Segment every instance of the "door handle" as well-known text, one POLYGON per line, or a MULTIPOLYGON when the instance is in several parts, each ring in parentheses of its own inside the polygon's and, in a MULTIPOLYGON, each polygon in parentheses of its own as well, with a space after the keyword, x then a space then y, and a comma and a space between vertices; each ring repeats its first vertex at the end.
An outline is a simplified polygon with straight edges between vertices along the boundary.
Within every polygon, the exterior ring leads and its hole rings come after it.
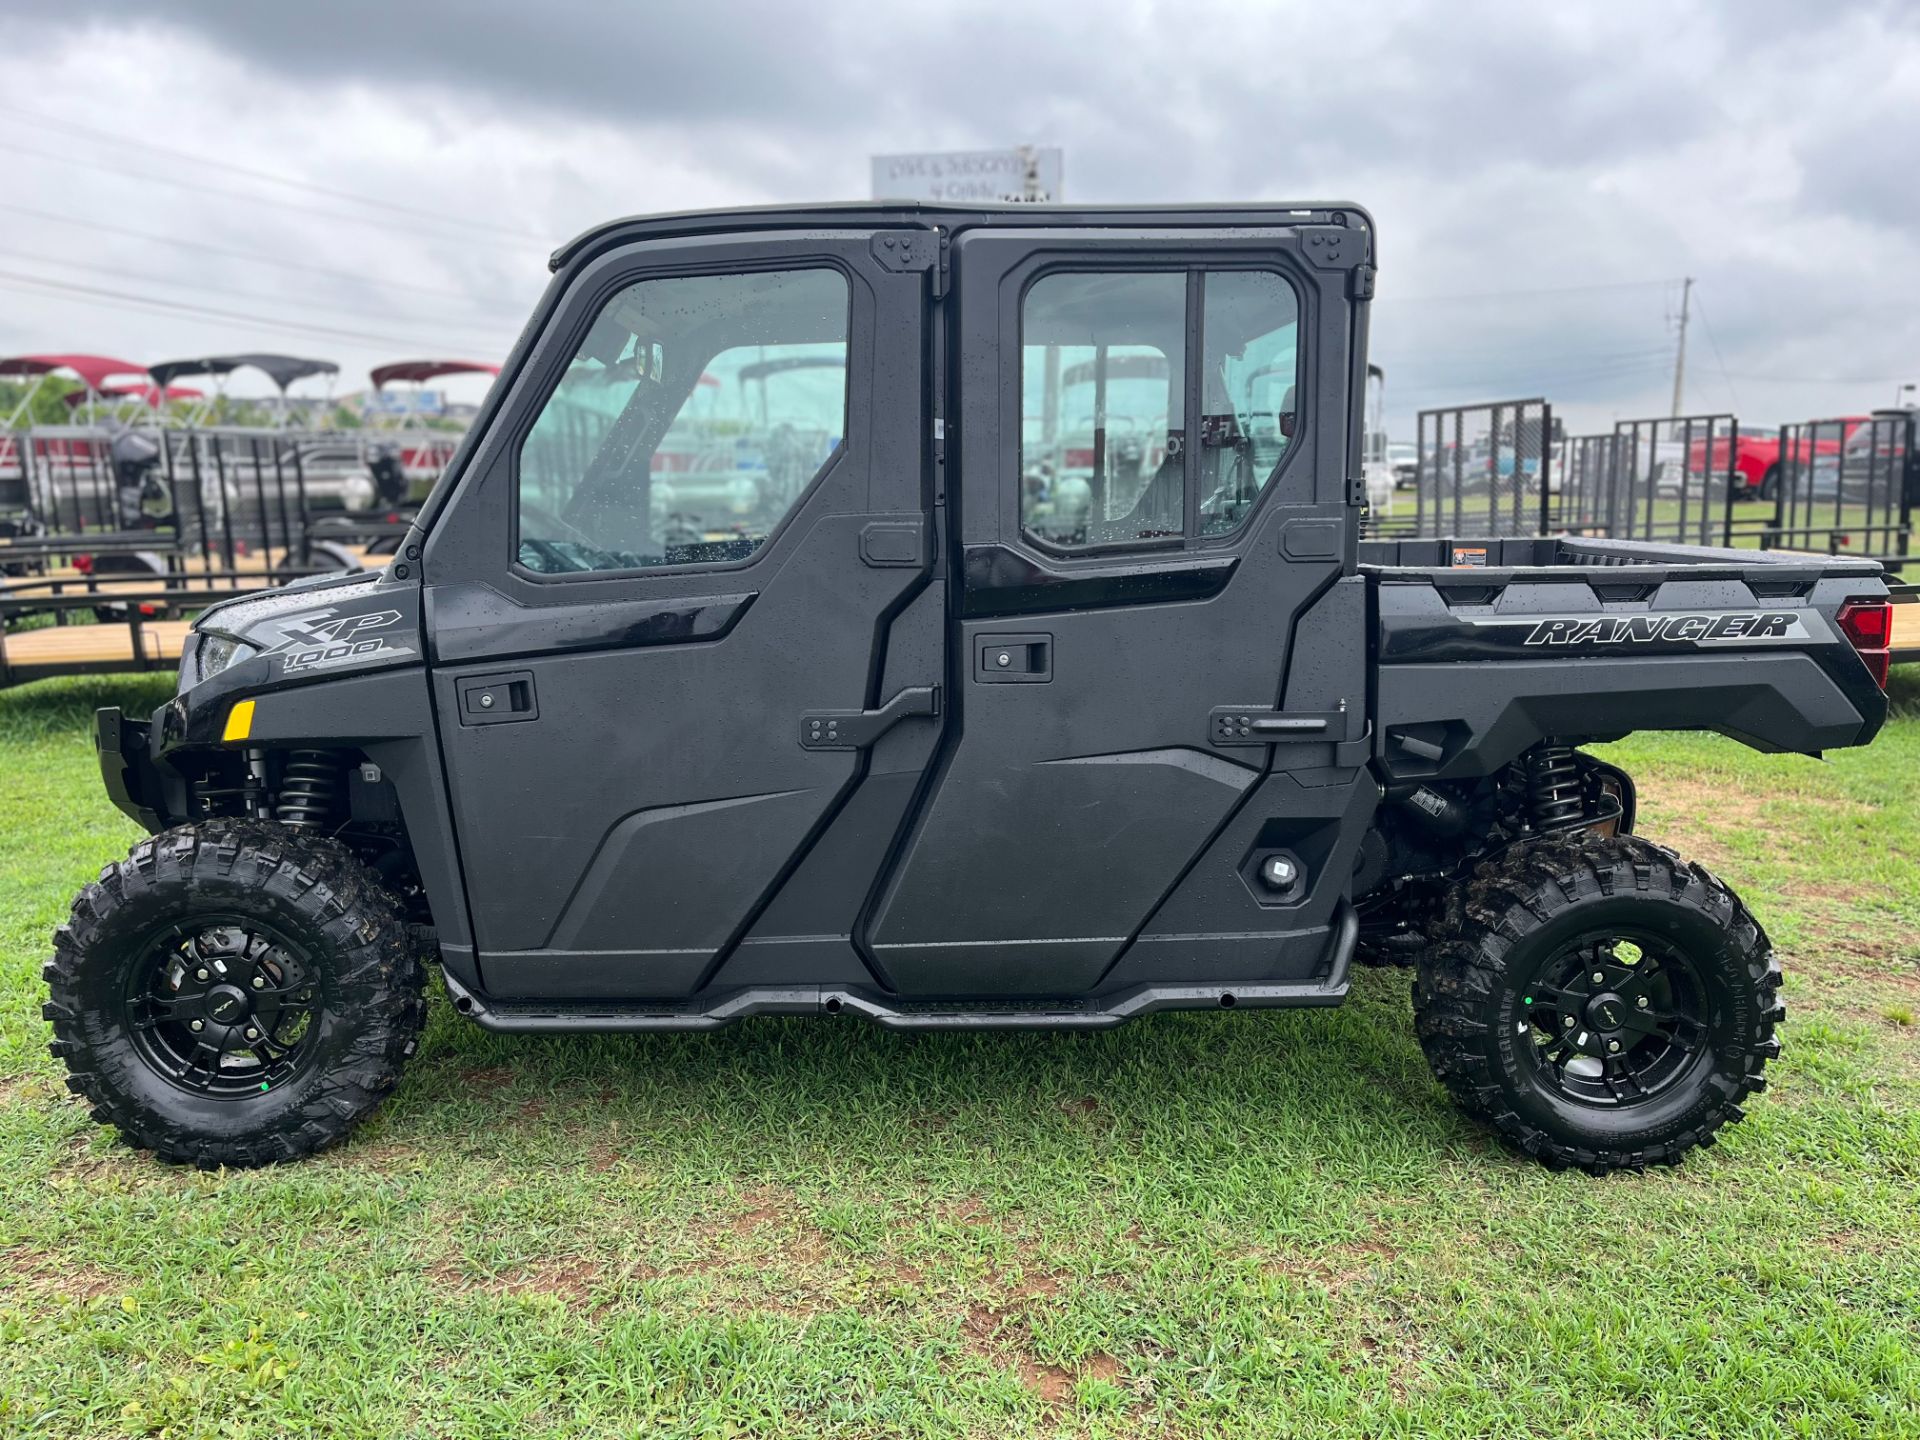
POLYGON ((940 690, 938 686, 905 688, 877 710, 827 710, 806 712, 802 715, 800 742, 803 748, 814 750, 855 750, 869 747, 901 720, 914 716, 937 716, 940 712, 940 690))
POLYGON ((532 671, 517 671, 460 678, 455 684, 459 723, 464 726, 473 726, 535 720, 539 716, 532 671))

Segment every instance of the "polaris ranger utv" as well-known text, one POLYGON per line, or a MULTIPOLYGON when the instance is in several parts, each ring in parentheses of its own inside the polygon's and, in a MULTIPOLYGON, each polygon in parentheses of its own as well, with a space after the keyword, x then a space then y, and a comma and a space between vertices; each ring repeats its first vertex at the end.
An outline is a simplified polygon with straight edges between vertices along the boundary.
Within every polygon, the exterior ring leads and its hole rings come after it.
POLYGON ((696 1030, 755 1015, 859 1016, 891 1028, 1102 1027, 1159 1010, 1335 1005, 1358 956, 1415 965, 1414 1023, 1437 1073, 1465 1110, 1544 1163, 1598 1171, 1670 1163, 1737 1117, 1777 1048, 1779 971, 1762 927, 1713 875, 1635 834, 1632 781, 1578 747, 1643 729, 1717 730, 1765 750, 1809 753, 1868 742, 1885 718, 1887 591, 1873 562, 1550 538, 1361 541, 1361 432, 1375 227, 1354 205, 976 210, 890 205, 679 215, 605 225, 556 253, 553 282, 448 474, 383 575, 322 579, 207 609, 183 654, 177 695, 148 720, 100 711, 96 737, 107 791, 153 835, 79 894, 47 968, 55 1050, 97 1116, 167 1159, 215 1167, 287 1160, 336 1141, 394 1088, 424 1020, 422 958, 438 958, 453 1008, 497 1032, 696 1030))

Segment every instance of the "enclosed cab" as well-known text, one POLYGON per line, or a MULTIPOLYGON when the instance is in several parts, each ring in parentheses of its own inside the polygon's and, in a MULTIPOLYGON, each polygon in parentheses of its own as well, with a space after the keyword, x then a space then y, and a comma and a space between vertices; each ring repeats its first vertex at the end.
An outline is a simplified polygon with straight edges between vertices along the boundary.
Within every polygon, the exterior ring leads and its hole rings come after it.
POLYGON ((104 1117, 168 1157, 241 1164, 304 1153, 340 1135, 393 1085, 421 1020, 422 959, 439 963, 453 1008, 496 1031, 695 1029, 762 1013, 862 1016, 890 1027, 1094 1027, 1165 1009, 1334 1005, 1356 960, 1416 963, 1421 1038, 1462 1105, 1534 1155, 1595 1169, 1671 1161, 1734 1115, 1773 1049, 1778 973, 1759 927, 1707 872, 1634 837, 1632 780, 1577 747, 1644 727, 1718 729, 1765 748, 1812 750, 1867 741, 1883 719, 1884 587, 1873 564, 1553 541, 1361 543, 1363 392, 1377 238, 1355 205, 1172 209, 858 207, 673 216, 604 226, 555 255, 556 278, 452 466, 384 575, 309 583, 207 610, 183 659, 179 694, 151 718, 101 712, 98 737, 109 793, 155 835, 80 897, 49 968, 56 1046, 104 1117))

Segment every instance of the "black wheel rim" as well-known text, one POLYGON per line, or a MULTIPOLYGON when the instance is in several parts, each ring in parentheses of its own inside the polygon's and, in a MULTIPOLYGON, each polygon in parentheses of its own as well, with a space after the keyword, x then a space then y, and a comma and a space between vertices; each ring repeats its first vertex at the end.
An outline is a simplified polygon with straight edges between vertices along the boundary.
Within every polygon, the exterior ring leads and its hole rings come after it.
POLYGON ((278 929, 254 919, 216 914, 170 926, 149 939, 129 974, 125 1003, 127 1026, 137 1053, 157 1075, 190 1094, 225 1100, 245 1099, 267 1093, 296 1077, 310 1057, 320 1030, 320 993, 316 970, 307 954, 278 929))
POLYGON ((1617 1108, 1647 1103, 1675 1087, 1709 1051, 1710 1002, 1697 965, 1674 941, 1647 933, 1611 929, 1582 934, 1548 954, 1521 995, 1518 1047, 1537 1087, 1552 1097, 1591 1106, 1617 1108))

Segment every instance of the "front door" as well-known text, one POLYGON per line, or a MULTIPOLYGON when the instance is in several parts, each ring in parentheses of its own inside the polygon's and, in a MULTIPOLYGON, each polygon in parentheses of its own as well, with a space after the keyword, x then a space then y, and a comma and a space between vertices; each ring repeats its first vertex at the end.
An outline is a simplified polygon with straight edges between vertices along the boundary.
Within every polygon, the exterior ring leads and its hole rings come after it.
MULTIPOLYGON (((494 996, 672 999, 707 985, 844 811, 877 825, 859 796, 876 740, 860 717, 898 698, 885 791, 904 808, 935 733, 943 662, 937 593, 926 625, 933 558, 924 271, 899 260, 925 232, 872 230, 648 240, 601 256, 569 279, 430 540, 424 560, 434 689, 483 987, 494 996)), ((870 869, 846 897, 840 930, 849 933, 873 876, 870 869)))
POLYGON ((914 995, 1070 995, 1171 979, 1312 982, 1325 960, 1372 794, 1359 766, 1365 713, 1363 591, 1351 575, 1359 425, 1352 374, 1363 361, 1358 307, 1347 299, 1348 270, 1367 255, 1364 235, 1318 223, 1274 230, 1062 234, 1011 228, 965 231, 953 246, 961 355, 957 435, 961 582, 951 639, 952 719, 934 783, 869 919, 870 954, 890 987, 914 995), (1258 864, 1275 856, 1293 867, 1293 884, 1261 887, 1258 864))

